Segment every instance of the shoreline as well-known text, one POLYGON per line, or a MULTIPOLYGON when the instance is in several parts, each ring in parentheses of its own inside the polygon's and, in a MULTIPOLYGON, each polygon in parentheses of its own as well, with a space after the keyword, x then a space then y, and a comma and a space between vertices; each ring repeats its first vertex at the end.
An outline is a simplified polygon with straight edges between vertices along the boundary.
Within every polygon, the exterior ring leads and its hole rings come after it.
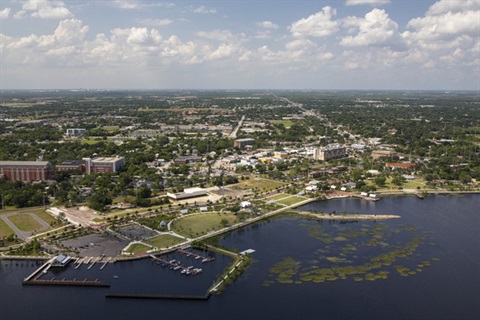
POLYGON ((296 213, 300 215, 311 217, 321 220, 350 220, 348 221, 357 220, 382 220, 397 219, 402 217, 398 215, 378 215, 356 214, 349 214, 341 215, 322 213, 313 213, 305 211, 297 211, 296 213))

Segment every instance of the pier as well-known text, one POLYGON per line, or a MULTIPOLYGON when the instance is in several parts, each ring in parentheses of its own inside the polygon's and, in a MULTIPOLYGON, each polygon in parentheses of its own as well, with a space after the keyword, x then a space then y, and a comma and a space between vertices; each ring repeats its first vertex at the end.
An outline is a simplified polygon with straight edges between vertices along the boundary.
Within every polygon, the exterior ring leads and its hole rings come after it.
POLYGON ((203 270, 199 268, 193 268, 193 266, 187 267, 180 265, 179 261, 173 260, 168 261, 161 258, 157 257, 152 254, 150 257, 155 260, 162 263, 162 266, 166 267, 168 266, 171 270, 176 271, 181 270, 181 273, 187 275, 196 275, 202 272, 203 272, 203 270))
POLYGON ((206 257, 188 250, 183 249, 179 249, 176 251, 184 254, 188 257, 194 257, 194 259, 199 260, 201 259, 201 263, 213 261, 215 259, 212 257, 206 257))

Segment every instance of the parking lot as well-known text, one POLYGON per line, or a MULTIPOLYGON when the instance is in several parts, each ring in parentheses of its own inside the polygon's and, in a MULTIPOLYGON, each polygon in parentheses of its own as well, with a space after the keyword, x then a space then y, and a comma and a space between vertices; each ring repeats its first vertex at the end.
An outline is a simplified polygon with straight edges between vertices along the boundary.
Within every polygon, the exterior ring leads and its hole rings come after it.
POLYGON ((149 229, 135 224, 133 224, 116 229, 116 233, 117 232, 126 237, 132 240, 142 240, 160 234, 157 232, 149 229))
POLYGON ((103 255, 107 257, 115 257, 120 254, 122 249, 128 244, 128 241, 120 239, 116 237, 111 235, 105 236, 98 234, 92 234, 84 236, 78 238, 67 240, 61 242, 62 245, 76 249, 79 251, 79 256, 84 257, 99 257, 103 255))

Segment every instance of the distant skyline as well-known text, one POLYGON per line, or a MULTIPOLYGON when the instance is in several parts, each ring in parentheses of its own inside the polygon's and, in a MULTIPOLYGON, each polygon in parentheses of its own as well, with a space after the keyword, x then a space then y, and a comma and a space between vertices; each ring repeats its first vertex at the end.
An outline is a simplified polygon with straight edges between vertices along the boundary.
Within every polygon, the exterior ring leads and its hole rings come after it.
POLYGON ((0 90, 12 89, 297 89, 334 90, 480 90, 480 0, 344 0, 316 1, 113 1, 1 0, 0 5, 0 90))

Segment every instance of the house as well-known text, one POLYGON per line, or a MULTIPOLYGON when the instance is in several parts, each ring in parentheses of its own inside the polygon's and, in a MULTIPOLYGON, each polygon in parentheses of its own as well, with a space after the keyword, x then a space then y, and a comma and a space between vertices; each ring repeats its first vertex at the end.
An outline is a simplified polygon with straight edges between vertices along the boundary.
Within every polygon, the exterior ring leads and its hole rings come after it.
POLYGON ((201 207, 199 208, 200 212, 207 212, 208 211, 208 207, 201 207))
POLYGON ((51 264, 52 267, 64 267, 70 262, 72 258, 70 256, 66 256, 62 254, 60 254, 58 255, 52 259, 51 264))
POLYGON ((317 186, 315 185, 309 185, 311 186, 307 186, 305 190, 309 192, 313 192, 318 190, 317 186))

